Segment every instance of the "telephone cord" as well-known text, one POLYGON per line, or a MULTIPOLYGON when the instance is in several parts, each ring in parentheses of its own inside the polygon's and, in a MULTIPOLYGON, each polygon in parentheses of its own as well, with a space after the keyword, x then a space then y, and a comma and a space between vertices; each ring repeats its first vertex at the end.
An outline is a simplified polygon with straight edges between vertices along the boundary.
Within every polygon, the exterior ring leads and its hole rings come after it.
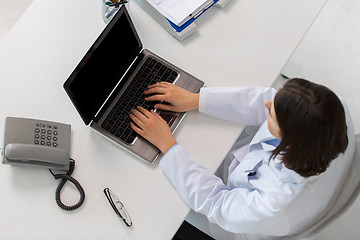
POLYGON ((50 173, 54 176, 55 179, 62 179, 59 184, 56 190, 55 195, 56 202, 58 206, 64 210, 69 211, 75 210, 76 209, 80 207, 83 203, 85 199, 85 194, 84 190, 78 181, 72 177, 71 176, 74 170, 75 166, 75 162, 74 160, 70 158, 70 167, 67 173, 65 174, 54 174, 51 169, 49 169, 50 173), (75 186, 78 190, 80 194, 80 197, 79 202, 71 206, 68 206, 62 203, 60 196, 61 191, 67 180, 68 181, 69 181, 75 185, 75 186))

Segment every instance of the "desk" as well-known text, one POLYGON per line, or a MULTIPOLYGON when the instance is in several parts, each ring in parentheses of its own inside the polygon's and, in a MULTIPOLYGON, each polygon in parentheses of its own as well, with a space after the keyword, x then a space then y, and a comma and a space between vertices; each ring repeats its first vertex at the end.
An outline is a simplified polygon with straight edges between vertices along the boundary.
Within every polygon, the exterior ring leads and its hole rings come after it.
MULTIPOLYGON (((4 126, 5 116, 30 117, 72 124, 72 156, 76 161, 76 168, 73 176, 80 181, 86 192, 85 204, 74 212, 64 212, 56 206, 54 195, 58 182, 44 169, 0 165, 0 239, 62 239, 66 238, 87 239, 171 239, 189 210, 157 165, 148 165, 97 134, 84 124, 62 88, 63 83, 105 26, 102 22, 100 0, 55 1, 35 0, 0 45, 0 57, 1 105, 0 126, 4 126), (127 228, 111 209, 103 193, 104 187, 109 187, 118 195, 129 211, 134 223, 133 228, 127 228)), ((144 46, 206 82, 206 86, 231 86, 236 87, 254 85, 269 86, 277 76, 285 63, 318 13, 325 1, 302 0, 256 1, 250 0, 234 1, 224 9, 212 8, 197 21, 199 31, 181 43, 172 37, 135 4, 130 4, 129 10, 144 46)), ((210 170, 215 171, 243 127, 206 116, 196 112, 190 112, 176 132, 176 140, 210 170)), ((69 205, 78 196, 71 184, 63 190, 62 200, 69 205)))

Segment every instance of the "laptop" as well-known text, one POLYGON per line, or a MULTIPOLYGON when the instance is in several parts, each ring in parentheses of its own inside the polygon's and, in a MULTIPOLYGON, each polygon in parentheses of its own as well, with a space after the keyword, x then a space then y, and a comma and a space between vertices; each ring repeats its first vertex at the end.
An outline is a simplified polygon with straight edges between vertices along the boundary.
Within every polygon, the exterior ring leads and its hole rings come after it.
MULTIPOLYGON (((179 86, 191 92, 199 92, 204 83, 198 79, 148 50, 143 48, 142 44, 128 13, 125 6, 122 6, 90 48, 64 84, 64 88, 85 124, 90 126, 94 130, 149 163, 154 163, 160 155, 160 151, 149 142, 134 132, 130 127, 130 110, 140 105, 147 109, 152 109, 155 103, 145 101, 143 92, 151 85, 161 81, 169 82, 179 86)), ((173 133, 186 114, 156 110, 167 122, 173 133)))

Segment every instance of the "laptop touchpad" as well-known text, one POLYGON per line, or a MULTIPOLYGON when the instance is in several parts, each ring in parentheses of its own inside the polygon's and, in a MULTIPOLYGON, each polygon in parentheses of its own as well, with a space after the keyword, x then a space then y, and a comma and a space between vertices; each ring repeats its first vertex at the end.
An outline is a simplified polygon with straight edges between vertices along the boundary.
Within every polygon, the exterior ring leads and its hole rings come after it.
POLYGON ((166 111, 162 111, 161 110, 160 115, 167 123, 170 128, 171 126, 174 122, 178 114, 173 112, 166 111))

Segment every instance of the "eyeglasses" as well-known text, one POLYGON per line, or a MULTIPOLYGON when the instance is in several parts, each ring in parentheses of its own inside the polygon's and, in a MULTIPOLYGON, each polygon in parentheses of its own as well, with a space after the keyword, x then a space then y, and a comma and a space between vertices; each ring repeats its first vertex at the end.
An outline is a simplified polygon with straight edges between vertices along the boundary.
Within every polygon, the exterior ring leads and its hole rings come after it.
POLYGON ((119 199, 109 188, 105 188, 104 191, 104 193, 113 209, 118 216, 123 220, 128 227, 132 226, 132 221, 130 217, 130 216, 122 203, 119 199))

